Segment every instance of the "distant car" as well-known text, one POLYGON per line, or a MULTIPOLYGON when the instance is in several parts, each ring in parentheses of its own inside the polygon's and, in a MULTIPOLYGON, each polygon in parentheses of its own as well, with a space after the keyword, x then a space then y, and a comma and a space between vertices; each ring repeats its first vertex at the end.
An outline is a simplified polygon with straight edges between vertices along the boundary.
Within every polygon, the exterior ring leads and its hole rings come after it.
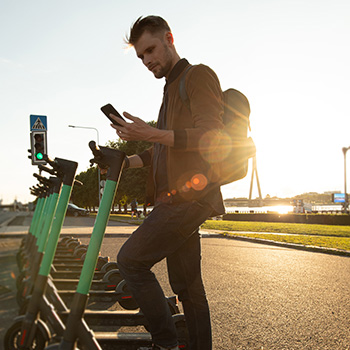
POLYGON ((81 208, 74 204, 70 203, 69 202, 67 209, 67 215, 71 215, 76 217, 81 216, 87 216, 89 215, 89 211, 87 209, 81 208))

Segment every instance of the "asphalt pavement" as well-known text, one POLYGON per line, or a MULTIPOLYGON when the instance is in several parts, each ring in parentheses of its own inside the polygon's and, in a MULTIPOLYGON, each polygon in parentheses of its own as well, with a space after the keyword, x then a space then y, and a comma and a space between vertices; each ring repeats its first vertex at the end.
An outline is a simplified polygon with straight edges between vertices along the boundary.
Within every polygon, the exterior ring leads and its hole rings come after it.
MULTIPOLYGON (((213 333, 213 350, 259 350, 281 350, 285 349, 318 350, 350 350, 349 320, 350 316, 350 257, 325 254, 230 239, 204 233, 202 241, 202 258, 203 276, 211 310, 213 333)), ((27 234, 30 218, 25 217, 0 228, 0 247, 1 272, 0 277, 0 334, 1 340, 17 309, 15 298, 15 277, 18 272, 15 261, 15 255, 19 245, 21 235, 27 234)), ((114 261, 120 247, 136 227, 132 225, 110 222, 101 251, 102 256, 108 255, 114 261)), ((88 243, 94 220, 93 218, 67 218, 62 229, 62 235, 70 234, 79 235, 82 243, 88 243)), ((167 280, 166 264, 162 262, 155 266, 154 270, 166 294, 173 295, 167 280)), ((116 305, 107 305, 107 309, 114 309, 116 305)))

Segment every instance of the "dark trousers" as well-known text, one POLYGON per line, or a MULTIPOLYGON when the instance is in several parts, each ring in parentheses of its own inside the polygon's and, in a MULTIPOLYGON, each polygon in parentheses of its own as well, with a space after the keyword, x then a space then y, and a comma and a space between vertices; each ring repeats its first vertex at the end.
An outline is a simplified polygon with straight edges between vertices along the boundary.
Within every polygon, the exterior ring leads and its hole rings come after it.
POLYGON ((172 288, 182 303, 189 332, 191 350, 212 350, 210 314, 201 275, 201 255, 199 231, 199 227, 208 217, 211 211, 211 206, 194 201, 183 203, 166 203, 158 204, 139 227, 123 245, 117 258, 119 268, 122 275, 148 321, 154 344, 166 347, 177 346, 176 330, 163 292, 151 269, 153 265, 165 258, 167 259, 169 279, 172 288))

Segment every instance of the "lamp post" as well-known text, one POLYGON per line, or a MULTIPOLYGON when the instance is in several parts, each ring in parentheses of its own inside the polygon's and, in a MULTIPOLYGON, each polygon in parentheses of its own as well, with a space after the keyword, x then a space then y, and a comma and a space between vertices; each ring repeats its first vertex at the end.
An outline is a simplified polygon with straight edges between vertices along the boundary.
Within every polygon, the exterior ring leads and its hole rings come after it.
POLYGON ((350 145, 349 147, 343 147, 342 149, 344 156, 344 189, 345 199, 343 211, 346 213, 348 208, 347 188, 347 184, 346 169, 346 152, 350 149, 350 145))
MULTIPOLYGON (((97 135, 97 143, 99 146, 99 133, 97 128, 92 127, 78 126, 72 125, 68 125, 68 127, 75 128, 92 129, 96 131, 97 135)), ((100 206, 101 195, 100 174, 100 170, 98 167, 98 194, 99 204, 100 206)))

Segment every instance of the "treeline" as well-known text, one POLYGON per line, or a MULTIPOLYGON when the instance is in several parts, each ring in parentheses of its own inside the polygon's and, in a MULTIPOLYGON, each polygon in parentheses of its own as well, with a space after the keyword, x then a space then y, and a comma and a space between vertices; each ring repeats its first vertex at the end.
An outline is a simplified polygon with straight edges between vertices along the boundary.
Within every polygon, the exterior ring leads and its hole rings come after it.
POLYGON ((308 192, 310 193, 306 193, 298 195, 292 198, 292 200, 294 199, 298 200, 299 199, 303 199, 305 203, 306 202, 313 204, 321 204, 319 205, 326 204, 332 204, 332 194, 330 193, 322 193, 322 194, 314 192, 308 192))
MULTIPOLYGON (((295 200, 302 200, 307 203, 310 203, 316 205, 326 205, 333 204, 332 200, 332 196, 331 192, 324 193, 308 192, 309 193, 305 193, 297 195, 293 197, 281 198, 276 196, 272 197, 271 198, 268 194, 263 200, 268 201, 281 201, 291 203, 295 200)), ((227 199, 224 201, 230 202, 230 201, 234 202, 236 200, 247 200, 248 202, 248 198, 245 198, 241 197, 239 198, 235 198, 227 199)))

